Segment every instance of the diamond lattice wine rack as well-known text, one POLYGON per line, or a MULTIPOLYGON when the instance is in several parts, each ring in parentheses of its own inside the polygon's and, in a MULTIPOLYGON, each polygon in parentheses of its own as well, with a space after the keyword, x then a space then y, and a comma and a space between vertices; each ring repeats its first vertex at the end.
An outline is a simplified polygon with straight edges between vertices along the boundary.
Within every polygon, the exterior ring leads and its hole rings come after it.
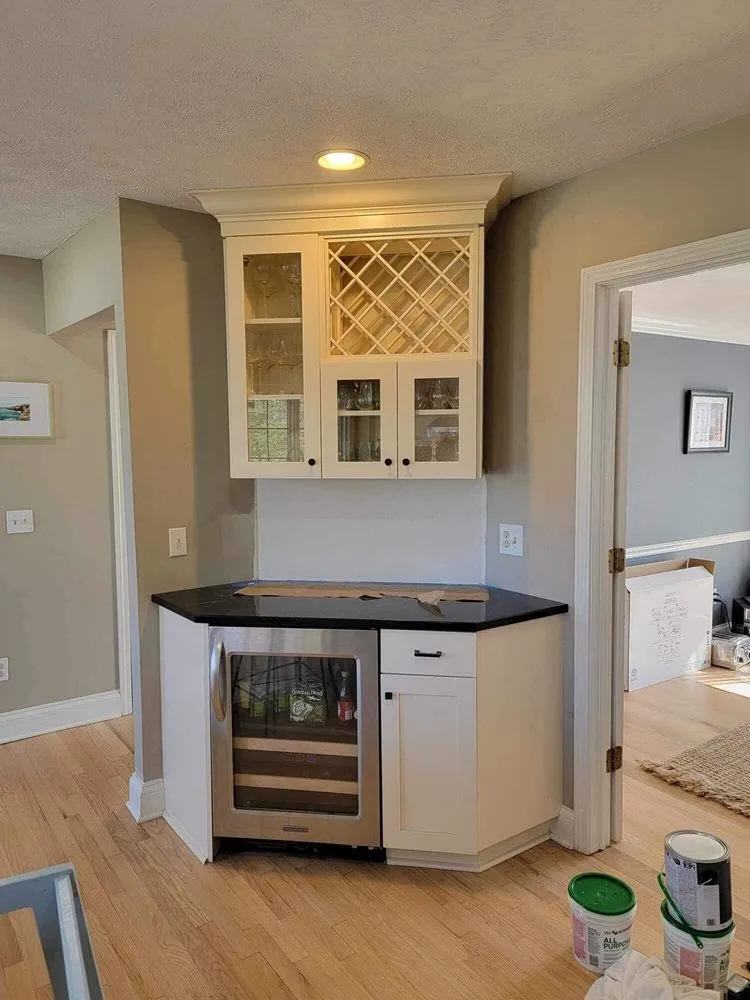
POLYGON ((448 236, 402 237, 328 242, 329 290, 329 352, 331 356, 392 356, 436 354, 468 354, 471 349, 470 309, 470 237, 468 233, 448 236))

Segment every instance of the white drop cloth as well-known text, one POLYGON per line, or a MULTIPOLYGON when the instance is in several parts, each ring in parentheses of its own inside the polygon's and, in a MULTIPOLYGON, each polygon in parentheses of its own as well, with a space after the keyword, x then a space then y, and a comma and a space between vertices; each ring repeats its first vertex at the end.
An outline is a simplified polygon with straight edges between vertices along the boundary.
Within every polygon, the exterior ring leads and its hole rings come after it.
POLYGON ((678 1000, 720 1000, 720 993, 698 988, 693 981, 674 973, 666 967, 662 959, 655 957, 648 958, 635 951, 630 951, 606 971, 605 975, 594 983, 588 991, 586 1000, 678 1000))

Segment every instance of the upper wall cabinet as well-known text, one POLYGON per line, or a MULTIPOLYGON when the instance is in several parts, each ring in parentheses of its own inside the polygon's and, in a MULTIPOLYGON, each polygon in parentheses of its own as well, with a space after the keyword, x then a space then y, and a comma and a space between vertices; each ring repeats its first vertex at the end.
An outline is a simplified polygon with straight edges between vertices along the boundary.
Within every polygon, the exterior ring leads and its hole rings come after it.
POLYGON ((509 174, 405 181, 347 183, 195 193, 202 206, 220 220, 225 243, 231 475, 238 478, 476 478, 481 472, 481 417, 484 229, 508 198, 509 174))

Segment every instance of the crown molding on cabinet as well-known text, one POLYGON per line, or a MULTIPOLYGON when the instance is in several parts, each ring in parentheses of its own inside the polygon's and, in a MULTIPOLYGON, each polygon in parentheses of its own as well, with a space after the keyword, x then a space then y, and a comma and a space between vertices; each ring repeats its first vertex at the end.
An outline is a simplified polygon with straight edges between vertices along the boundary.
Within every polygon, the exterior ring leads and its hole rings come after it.
POLYGON ((338 182, 302 185, 195 191, 190 193, 204 209, 220 221, 223 236, 246 234, 251 223, 253 233, 286 231, 299 233, 304 231, 326 232, 361 229, 447 225, 490 225, 510 198, 511 173, 490 174, 377 181, 338 182))

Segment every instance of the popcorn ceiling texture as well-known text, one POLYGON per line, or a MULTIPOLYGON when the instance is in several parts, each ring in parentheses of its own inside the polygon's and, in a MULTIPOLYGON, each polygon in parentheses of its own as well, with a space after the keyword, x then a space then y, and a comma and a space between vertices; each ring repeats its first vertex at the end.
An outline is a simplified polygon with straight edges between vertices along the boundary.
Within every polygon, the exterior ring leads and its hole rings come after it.
POLYGON ((312 163, 315 151, 342 143, 366 150, 372 158, 361 179, 514 170, 515 195, 536 189, 663 141, 750 110, 747 69, 750 11, 747 0, 490 0, 296 0, 4 0, 0 14, 0 253, 40 256, 53 249, 119 195, 195 210, 189 189, 331 180, 312 163))

